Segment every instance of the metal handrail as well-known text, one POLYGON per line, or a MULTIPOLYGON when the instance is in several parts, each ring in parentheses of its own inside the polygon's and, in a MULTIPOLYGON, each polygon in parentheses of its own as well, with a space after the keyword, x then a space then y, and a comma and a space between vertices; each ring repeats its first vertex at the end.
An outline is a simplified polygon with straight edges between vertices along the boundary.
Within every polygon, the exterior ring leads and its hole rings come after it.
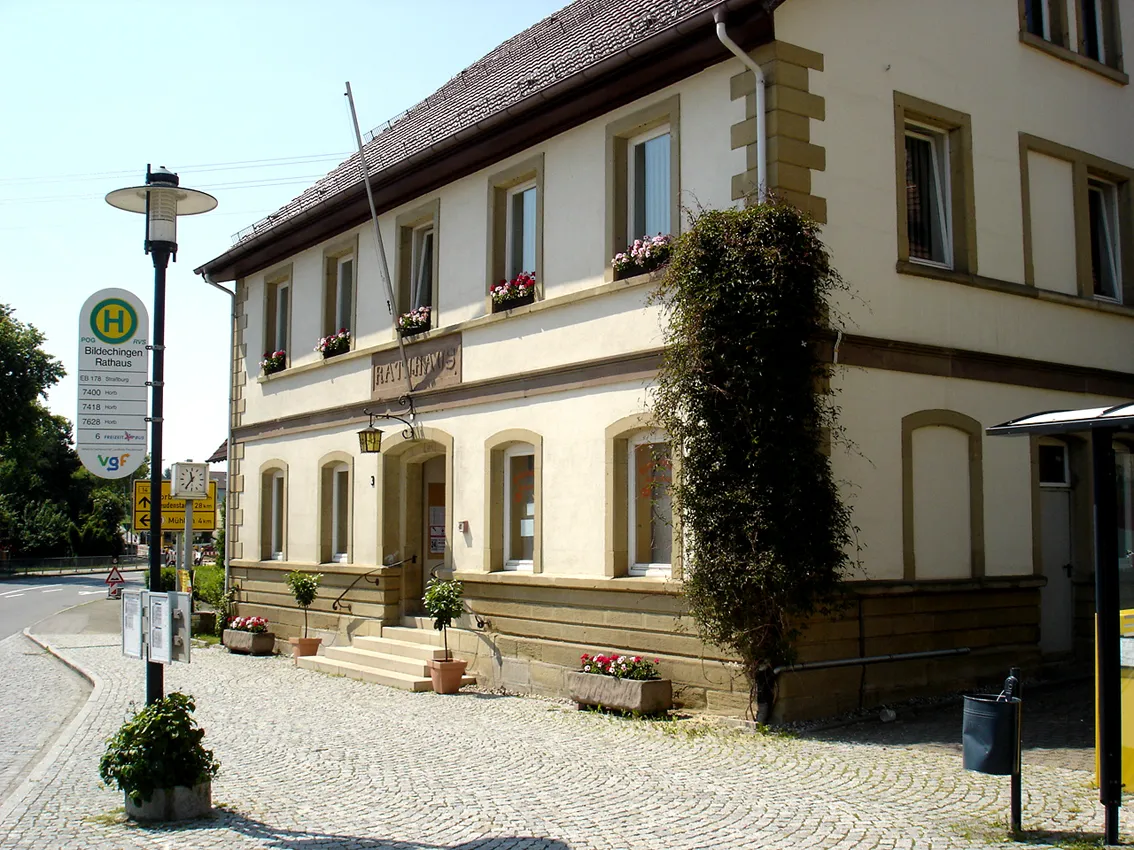
MULTIPOLYGON (((332 610, 336 611, 340 610, 340 603, 345 596, 360 580, 367 579, 376 572, 386 569, 403 565, 406 563, 416 563, 417 559, 416 554, 408 558, 392 564, 385 564, 358 576, 355 579, 339 596, 332 604, 332 610)), ((351 603, 342 603, 341 606, 348 613, 352 613, 351 603)), ((379 579, 373 579, 373 583, 378 587, 379 579)))

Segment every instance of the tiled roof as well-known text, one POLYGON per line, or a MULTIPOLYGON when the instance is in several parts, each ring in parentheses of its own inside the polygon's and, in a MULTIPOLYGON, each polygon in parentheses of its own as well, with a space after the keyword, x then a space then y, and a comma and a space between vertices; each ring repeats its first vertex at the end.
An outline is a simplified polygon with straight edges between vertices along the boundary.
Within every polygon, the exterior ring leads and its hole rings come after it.
MULTIPOLYGON (((577 0, 504 43, 460 73, 427 98, 375 130, 364 149, 372 179, 380 172, 488 117, 537 94, 549 86, 717 4, 721 0, 577 0)), ((356 153, 288 204, 233 237, 236 245, 265 233, 309 209, 361 183, 362 170, 356 153)))
POLYGON ((227 439, 208 457, 207 462, 211 463, 218 462, 223 462, 227 461, 227 450, 228 442, 227 439))

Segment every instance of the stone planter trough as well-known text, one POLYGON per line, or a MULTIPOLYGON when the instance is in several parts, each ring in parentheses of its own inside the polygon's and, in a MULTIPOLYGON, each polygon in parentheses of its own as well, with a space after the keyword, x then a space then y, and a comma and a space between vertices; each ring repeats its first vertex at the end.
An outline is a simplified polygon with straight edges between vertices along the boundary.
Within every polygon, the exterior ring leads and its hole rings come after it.
POLYGON ((610 676, 572 671, 567 674, 570 698, 581 706, 588 705, 646 714, 663 713, 672 707, 672 685, 669 679, 637 680, 618 679, 610 676))
POLYGON ((222 638, 223 645, 227 647, 232 653, 244 653, 254 655, 264 655, 273 654, 275 647, 275 635, 271 633, 258 633, 229 629, 225 629, 222 638))
POLYGON ((136 806, 129 795, 125 795, 125 809, 128 816, 139 821, 177 821, 206 816, 211 810, 211 782, 207 781, 192 787, 178 786, 173 788, 155 790, 151 799, 136 806))

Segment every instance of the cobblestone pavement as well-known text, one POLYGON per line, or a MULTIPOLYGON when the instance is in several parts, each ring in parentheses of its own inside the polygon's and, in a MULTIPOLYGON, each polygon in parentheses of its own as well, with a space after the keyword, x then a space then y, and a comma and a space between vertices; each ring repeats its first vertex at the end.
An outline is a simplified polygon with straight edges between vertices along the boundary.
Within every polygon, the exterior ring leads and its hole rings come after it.
POLYGON ((0 641, 0 669, 4 672, 0 691, 0 803, 16 789, 34 765, 36 758, 47 749, 57 733, 83 704, 91 690, 87 682, 22 634, 16 634, 0 641))
MULTIPOLYGON (((1032 767, 1042 765, 1071 768, 1091 773, 1095 771, 1093 682, 1086 680, 1063 685, 1024 689, 1022 718, 1023 738, 1023 768, 1025 778, 1032 767)), ((899 708, 897 722, 880 723, 875 714, 871 720, 811 733, 806 737, 826 741, 935 749, 961 756, 962 699, 958 697, 945 705, 899 708)))
MULTIPOLYGON (((345 848, 365 850, 651 850, 675 848, 1004 848, 1008 779, 963 772, 956 754, 934 747, 748 735, 695 721, 649 723, 569 710, 561 704, 512 696, 413 694, 295 669, 289 659, 234 656, 216 648, 195 652, 192 665, 167 668, 166 685, 195 695, 206 738, 224 766, 214 783, 217 816, 173 828, 144 828, 120 822, 121 794, 98 786, 97 758, 133 700, 143 699, 143 665, 123 658, 112 638, 57 636, 46 639, 66 657, 96 675, 95 692, 56 747, 0 812, 0 848, 59 850, 63 848, 345 848)), ((1093 840, 1101 831, 1101 814, 1088 772, 1047 761, 1028 769, 1024 820, 1030 842, 1056 842, 1070 835, 1093 840)))

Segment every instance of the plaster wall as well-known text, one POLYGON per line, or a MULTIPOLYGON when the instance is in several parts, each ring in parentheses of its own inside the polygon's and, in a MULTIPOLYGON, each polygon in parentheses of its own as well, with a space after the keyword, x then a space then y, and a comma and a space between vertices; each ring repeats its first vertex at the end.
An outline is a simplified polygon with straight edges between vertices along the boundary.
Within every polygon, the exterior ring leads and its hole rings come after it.
MULTIPOLYGON (((851 329, 868 335, 1122 370, 1128 369, 1130 318, 896 272, 897 232, 894 94, 895 90, 972 116, 978 276, 1024 284, 1023 223, 1019 133, 1027 133, 1128 166, 1134 165, 1134 93, 1130 88, 1020 42, 1017 4, 1008 0, 993 2, 930 3, 905 0, 790 0, 775 11, 776 38, 824 54, 824 72, 810 72, 810 91, 825 98, 825 121, 811 121, 811 142, 826 148, 826 170, 813 172, 813 193, 826 198, 829 224, 822 233, 837 267, 855 294, 841 305, 852 320, 851 329)), ((1066 255, 1037 255, 1037 277, 1049 282, 1065 272, 1066 255), (1040 262, 1057 264, 1040 272, 1040 262)), ((1119 0, 1124 44, 1134 44, 1134 1, 1119 0)), ((1055 224, 1049 221, 1032 242, 1038 246, 1055 224)))
POLYGON ((1075 251, 1075 224, 1073 200, 1073 167, 1071 163, 1031 151, 1028 151, 1031 223, 1033 235, 1034 282, 1035 286, 1072 295, 1077 294, 1075 251))

